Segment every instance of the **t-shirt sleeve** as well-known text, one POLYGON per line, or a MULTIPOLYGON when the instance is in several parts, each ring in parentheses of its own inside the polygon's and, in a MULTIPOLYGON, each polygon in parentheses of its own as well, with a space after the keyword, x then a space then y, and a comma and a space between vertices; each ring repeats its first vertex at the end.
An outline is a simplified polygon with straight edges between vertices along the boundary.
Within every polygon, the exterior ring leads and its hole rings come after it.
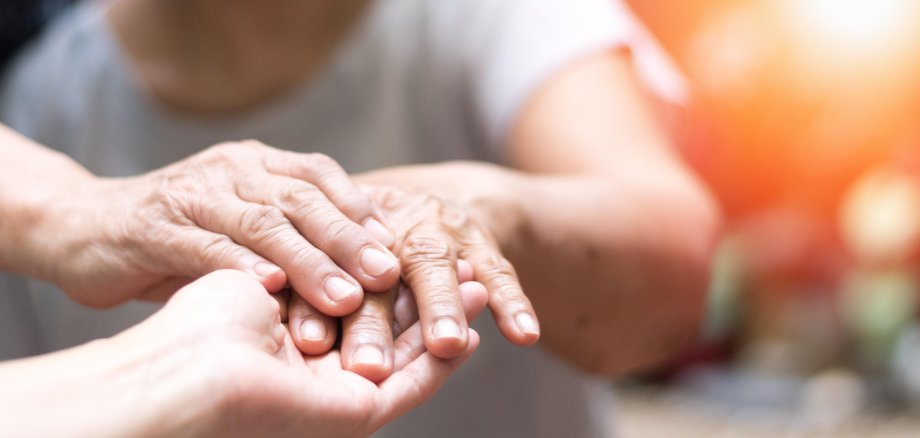
POLYGON ((516 116, 529 96, 556 72, 580 58, 629 43, 637 31, 635 21, 626 7, 616 0, 467 0, 479 8, 475 16, 466 22, 464 60, 467 84, 475 116, 491 147, 500 148, 504 143, 516 116))

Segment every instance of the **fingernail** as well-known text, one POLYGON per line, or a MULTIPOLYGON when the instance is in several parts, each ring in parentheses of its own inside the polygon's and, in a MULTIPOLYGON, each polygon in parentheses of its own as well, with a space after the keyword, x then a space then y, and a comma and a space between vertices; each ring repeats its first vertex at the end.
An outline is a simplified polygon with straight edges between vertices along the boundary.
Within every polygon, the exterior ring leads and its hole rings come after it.
POLYGON ((334 301, 340 301, 358 292, 359 291, 359 287, 341 277, 333 276, 326 281, 324 286, 327 296, 334 301))
POLYGON ((310 341, 321 341, 325 339, 326 335, 326 327, 322 322, 314 318, 307 318, 300 324, 300 334, 302 339, 310 341))
POLYGON ((275 274, 281 270, 281 268, 273 264, 266 262, 258 262, 253 266, 253 270, 255 274, 259 276, 264 278, 269 277, 275 274))
POLYGON ((371 218, 364 222, 364 228, 369 232, 383 245, 389 247, 394 243, 395 239, 393 235, 382 223, 375 219, 371 218))
POLYGON ((434 324, 433 333, 434 337, 439 339, 444 338, 462 338, 462 334, 459 326, 452 318, 441 318, 434 324))
POLYGON ((357 363, 369 365, 384 365, 384 356, 382 350, 375 346, 369 344, 365 344, 358 347, 354 352, 352 356, 353 363, 357 363))
POLYGON ((516 315, 514 319, 519 330, 524 333, 529 334, 539 334, 539 330, 537 324, 535 320, 529 313, 521 312, 516 315))
POLYGON ((385 253, 373 247, 370 247, 363 250, 361 254, 360 263, 365 272, 372 276, 378 276, 392 269, 398 263, 394 256, 385 253))

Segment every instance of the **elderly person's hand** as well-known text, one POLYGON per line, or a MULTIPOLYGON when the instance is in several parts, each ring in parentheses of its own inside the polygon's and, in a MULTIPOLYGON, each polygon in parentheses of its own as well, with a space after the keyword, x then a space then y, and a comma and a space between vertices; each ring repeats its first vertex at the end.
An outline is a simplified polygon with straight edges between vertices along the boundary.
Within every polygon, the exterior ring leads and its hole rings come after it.
MULTIPOLYGON (((371 184, 362 186, 381 209, 398 236, 392 250, 401 260, 404 285, 397 296, 368 296, 362 309, 343 320, 343 354, 346 367, 371 379, 385 377, 392 344, 391 325, 395 320, 397 327, 416 315, 420 320, 426 347, 436 356, 448 358, 460 354, 467 345, 467 322, 460 305, 459 284, 472 278, 485 284, 489 295, 489 306, 502 333, 512 342, 519 345, 532 345, 539 337, 539 327, 534 310, 521 288, 513 267, 502 255, 488 228, 458 205, 422 188, 436 176, 421 172, 400 170, 394 172, 410 176, 411 183, 401 184, 399 189, 387 185, 371 184)), ((290 306, 291 326, 295 328, 305 325, 311 329, 293 330, 295 343, 306 353, 318 353, 331 346, 334 337, 334 320, 321 315, 307 303, 294 295, 290 306), (313 327, 323 327, 324 338, 309 335, 317 333, 313 327)), ((365 179, 398 181, 398 176, 382 175, 365 179)))
MULTIPOLYGON (((343 367, 372 381, 379 382, 390 376, 397 364, 397 350, 410 348, 404 341, 401 345, 397 340, 411 327, 419 341, 417 348, 425 349, 422 339, 418 308, 413 292, 403 281, 398 286, 385 293, 367 295, 361 307, 353 313, 341 318, 331 317, 320 312, 296 294, 276 294, 277 299, 282 303, 282 314, 286 317, 290 316, 290 327, 293 341, 299 350, 307 356, 318 356, 326 354, 334 347, 339 335, 338 329, 341 323, 342 331, 339 351, 343 367)), ((472 266, 464 260, 459 260, 457 269, 458 289, 464 309, 470 308, 467 298, 481 295, 483 302, 475 308, 485 307, 488 296, 483 285, 475 281, 472 266)))
MULTIPOLYGON (((364 437, 431 396, 450 374, 477 347, 478 337, 471 331, 469 344, 458 359, 444 360, 425 352, 418 325, 409 328, 398 338, 394 373, 378 385, 342 368, 338 351, 306 359, 295 348, 279 313, 279 305, 251 275, 227 269, 210 274, 178 291, 161 311, 139 325, 115 337, 51 355, 0 366, 0 408, 10 417, 0 424, 0 435, 55 436, 275 436, 364 437)), ((471 319, 484 307, 486 299, 484 286, 472 283, 464 284, 463 306, 471 319)))
POLYGON ((340 316, 354 311, 362 301, 363 291, 387 291, 399 278, 399 262, 387 248, 394 238, 384 219, 369 198, 353 184, 342 168, 328 156, 282 151, 251 141, 216 146, 175 164, 138 177, 105 179, 90 177, 79 180, 66 193, 48 200, 47 211, 35 213, 40 222, 29 237, 42 249, 45 262, 40 276, 54 281, 78 302, 96 306, 114 305, 133 298, 162 300, 188 282, 215 269, 236 269, 255 274, 269 291, 276 292, 288 284, 323 313, 340 316))

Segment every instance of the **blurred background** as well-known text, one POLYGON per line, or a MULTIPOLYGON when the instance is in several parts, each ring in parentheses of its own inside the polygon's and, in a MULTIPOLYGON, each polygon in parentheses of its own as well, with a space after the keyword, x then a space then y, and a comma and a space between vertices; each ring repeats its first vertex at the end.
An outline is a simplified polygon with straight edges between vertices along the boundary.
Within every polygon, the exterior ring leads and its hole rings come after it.
POLYGON ((920 320, 918 316, 920 269, 920 1, 909 0, 629 0, 630 5, 690 80, 693 98, 678 122, 678 140, 687 158, 716 193, 728 220, 728 230, 716 262, 704 340, 696 349, 658 372, 621 384, 618 426, 627 436, 672 436, 675 429, 683 436, 920 436, 920 320))

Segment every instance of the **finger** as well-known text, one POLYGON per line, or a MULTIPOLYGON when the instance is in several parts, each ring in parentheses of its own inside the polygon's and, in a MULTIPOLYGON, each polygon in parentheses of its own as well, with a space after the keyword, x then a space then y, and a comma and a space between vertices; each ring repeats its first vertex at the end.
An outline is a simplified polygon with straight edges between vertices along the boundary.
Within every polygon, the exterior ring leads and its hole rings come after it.
POLYGON ((392 372, 393 338, 391 327, 393 319, 393 291, 381 294, 368 294, 362 306, 355 312, 343 318, 342 367, 362 376, 373 382, 379 382, 389 377, 392 372))
MULTIPOLYGON (((405 283, 400 282, 397 287, 394 309, 394 318, 393 329, 394 337, 398 337, 404 331, 413 324, 418 321, 418 307, 411 289, 405 283)), ((474 281, 473 269, 471 264, 462 259, 458 261, 458 268, 457 272, 458 280, 462 287, 463 283, 474 281)), ((462 292, 461 299, 464 299, 462 292)))
POLYGON ((165 309, 182 309, 182 318, 188 319, 188 315, 194 315, 196 321, 212 324, 216 322, 224 323, 229 322, 239 326, 254 328, 254 332, 249 333, 271 334, 271 337, 253 336, 248 341, 272 353, 276 352, 284 337, 284 330, 281 324, 278 304, 258 281, 249 274, 234 270, 219 270, 204 276, 179 290, 166 305, 165 309))
POLYGON ((466 318, 470 321, 475 320, 488 304, 488 293, 486 288, 482 283, 474 281, 469 281, 459 285, 459 289, 466 318))
POLYGON ((410 231, 398 250, 402 261, 405 281, 414 293, 418 307, 419 317, 423 329, 426 347, 436 356, 443 358, 455 357, 466 350, 468 325, 464 316, 458 289, 456 254, 453 249, 455 242, 437 223, 419 225, 410 231))
POLYGON ((292 339, 299 350, 308 355, 319 355, 328 352, 335 343, 337 331, 337 323, 334 318, 323 314, 303 299, 299 294, 292 293, 288 307, 288 320, 292 339))
POLYGON ((501 331, 508 340, 518 345, 532 345, 539 339, 540 331, 535 312, 529 300, 523 291, 514 268, 509 261, 502 256, 493 248, 485 243, 466 248, 463 252, 464 258, 470 262, 474 269, 476 279, 484 284, 490 293, 489 306, 501 331))
POLYGON ((228 194, 209 197, 195 214, 194 221, 203 228, 222 234, 272 260, 287 272, 288 281, 295 291, 323 313, 334 316, 342 316, 355 310, 361 303, 363 292, 358 282, 342 269, 324 253, 306 241, 288 220, 282 211, 276 207, 243 201, 228 194))
POLYGON ((414 295, 410 288, 404 282, 400 282, 396 288, 393 324, 393 336, 397 337, 409 327, 418 322, 418 310, 414 295))
MULTIPOLYGON (((283 340, 278 351, 273 355, 280 361, 291 366, 301 366, 304 362, 304 354, 296 347, 295 342, 291 336, 283 336, 283 340)), ((281 325, 282 332, 286 334, 290 331, 288 325, 281 325)))
POLYGON ((291 300, 291 296, 294 295, 289 288, 286 288, 276 293, 271 294, 271 297, 277 302, 279 306, 279 310, 280 322, 284 324, 288 323, 289 319, 289 305, 291 300))
MULTIPOLYGON (((423 340, 421 326, 417 321, 401 334, 397 338, 394 342, 394 369, 398 371, 424 352, 425 346, 423 340)), ((488 294, 485 286, 478 282, 471 281, 460 284, 459 289, 466 318, 471 322, 478 316, 488 303, 488 294)))
POLYGON ((461 284, 466 282, 475 280, 473 266, 467 261, 462 259, 458 259, 458 263, 457 274, 458 280, 461 284))
POLYGON ((316 186, 294 178, 269 174, 248 174, 240 177, 236 183, 237 192, 242 199, 252 202, 277 207, 290 224, 313 245, 321 250, 358 281, 367 291, 387 291, 399 278, 399 266, 397 258, 365 228, 359 225, 347 216, 316 186))
POLYGON ((469 329, 469 341, 464 351, 456 358, 448 360, 438 358, 428 352, 424 353, 410 363, 406 367, 395 373, 380 385, 381 394, 384 401, 382 406, 380 417, 376 418, 373 424, 382 425, 404 414, 432 396, 443 384, 455 369, 468 359, 479 345, 480 338, 475 330, 469 329))
POLYGON ((281 268, 245 247, 238 244, 225 235, 211 232, 192 225, 178 232, 168 240, 166 246, 173 256, 167 258, 170 262, 169 270, 184 278, 195 279, 220 269, 233 269, 246 272, 256 277, 269 292, 275 292, 283 288, 287 280, 287 276, 281 268))
POLYGON ((355 223, 361 224, 384 246, 391 247, 395 241, 394 234, 386 224, 385 219, 368 196, 357 187, 342 167, 333 159, 322 154, 306 154, 272 149, 264 158, 264 164, 267 171, 308 182, 319 188, 336 207, 355 223))

